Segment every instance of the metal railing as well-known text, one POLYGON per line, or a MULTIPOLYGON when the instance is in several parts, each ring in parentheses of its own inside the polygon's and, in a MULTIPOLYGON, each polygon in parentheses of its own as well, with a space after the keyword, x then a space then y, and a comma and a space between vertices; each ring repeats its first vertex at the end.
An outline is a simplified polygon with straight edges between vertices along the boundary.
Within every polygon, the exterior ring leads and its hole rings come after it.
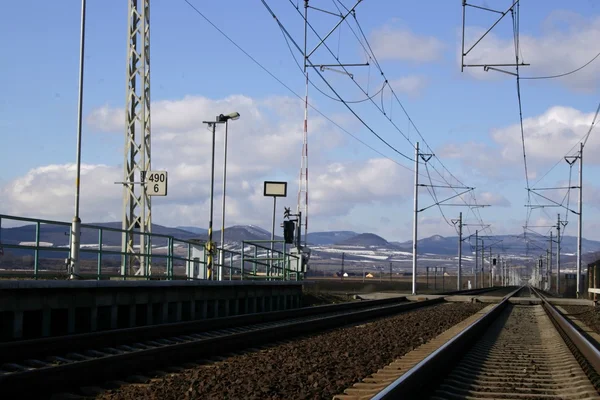
POLYGON ((247 278, 251 279, 260 278, 270 280, 303 280, 303 275, 301 261, 299 256, 288 253, 285 241, 281 240, 252 240, 252 241, 242 241, 241 261, 242 269, 241 267, 242 279, 247 278), (271 243, 275 246, 280 243, 283 250, 271 249, 271 243), (246 272, 246 263, 251 263, 251 269, 246 272))
MULTIPOLYGON (((218 280, 216 272, 222 270, 222 280, 262 279, 269 280, 280 279, 284 280, 301 279, 301 274, 289 268, 297 257, 283 252, 274 250, 271 258, 266 259, 262 253, 270 247, 262 245, 271 241, 242 242, 242 252, 217 248, 217 254, 223 253, 221 266, 220 257, 213 257, 215 261, 212 274, 208 274, 207 261, 207 253, 204 249, 204 243, 194 240, 183 240, 170 235, 151 233, 145 233, 147 246, 144 250, 136 253, 122 251, 120 240, 125 231, 123 229, 104 226, 81 224, 80 264, 81 268, 80 279, 159 279, 166 280, 185 279, 189 280, 204 279, 218 280), (149 267, 139 272, 139 258, 147 259, 149 267), (254 257, 248 257, 248 253, 243 251, 247 245, 254 246, 254 257), (265 267, 265 261, 270 261, 267 275, 259 272, 265 267), (190 265, 195 267, 195 274, 190 274, 190 265), (138 273, 133 272, 137 266, 138 273)), ((70 255, 70 244, 71 224, 66 222, 14 216, 0 214, 0 276, 5 275, 18 277, 47 278, 66 278, 69 273, 65 260, 70 255), (5 221, 28 223, 25 233, 16 239, 6 240, 7 228, 1 229, 5 221), (41 240, 50 237, 48 242, 41 240)), ((140 232, 133 232, 134 242, 139 242, 140 232)))

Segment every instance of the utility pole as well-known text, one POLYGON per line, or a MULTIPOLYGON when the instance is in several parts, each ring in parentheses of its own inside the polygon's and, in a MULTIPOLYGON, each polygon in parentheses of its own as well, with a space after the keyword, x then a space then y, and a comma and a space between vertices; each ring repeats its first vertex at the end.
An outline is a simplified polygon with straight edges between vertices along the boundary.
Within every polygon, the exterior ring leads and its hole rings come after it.
POLYGON ((423 154, 419 152, 419 142, 415 142, 415 164, 414 187, 414 205, 413 228, 413 262, 412 285, 412 294, 416 296, 417 282, 416 284, 417 274, 417 248, 418 226, 418 214, 420 210, 418 208, 418 194, 419 182, 418 178, 419 168, 419 158, 421 158, 426 164, 434 154, 423 154))
POLYGON ((480 279, 480 283, 482 289, 484 286, 484 259, 485 253, 484 244, 484 240, 482 240, 481 257, 481 262, 480 279))
POLYGON ((495 285, 495 281, 499 281, 499 285, 502 286, 502 262, 503 262, 499 255, 498 254, 497 263, 497 267, 496 267, 494 279, 495 279, 494 283, 495 285))
POLYGON ((582 186, 583 158, 582 160, 583 152, 583 142, 580 143, 579 160, 579 187, 578 210, 578 226, 577 249, 577 277, 576 281, 577 289, 577 298, 582 298, 581 268, 582 268, 581 252, 582 248, 582 186))
POLYGON ((419 142, 416 142, 415 147, 415 164, 414 187, 414 205, 413 228, 413 252, 412 275, 412 295, 416 295, 416 289, 417 259, 417 241, 418 219, 418 189, 419 153, 419 142))
POLYGON ((546 290, 547 272, 549 264, 549 249, 546 249, 546 265, 545 272, 546 273, 542 272, 542 282, 544 283, 543 288, 543 290, 546 290))
POLYGON ((582 290, 581 279, 581 267, 582 261, 581 257, 582 227, 582 184, 583 162, 582 155, 583 157, 583 142, 581 142, 578 154, 574 156, 565 156, 565 161, 572 167, 576 160, 579 159, 579 176, 578 211, 573 213, 578 214, 578 224, 577 247, 576 276, 576 297, 580 299, 582 290))
POLYGON ((390 269, 390 283, 392 280, 393 273, 392 268, 392 262, 389 263, 390 269))
POLYGON ((455 225, 458 224, 458 260, 457 283, 457 290, 461 290, 462 266, 462 226, 463 228, 462 219, 462 212, 459 212, 459 220, 451 220, 455 225))
POLYGON ((492 273, 493 269, 492 262, 492 248, 490 245, 489 253, 489 257, 488 261, 489 265, 489 286, 487 287, 492 287, 492 273))
POLYGON ((341 270, 341 279, 343 282, 344 278, 344 264, 345 252, 342 253, 341 270))
POLYGON ((557 233, 557 262, 556 260, 557 266, 556 291, 557 295, 560 295, 560 269, 561 265, 560 258, 561 236, 560 232, 561 228, 561 225, 560 214, 558 214, 557 233))
POLYGON ((550 234, 550 245, 548 262, 547 267, 547 290, 549 291, 551 288, 551 282, 552 262, 553 241, 553 233, 551 229, 550 234))
POLYGON ((208 237, 207 248, 208 252, 207 265, 207 275, 209 275, 209 279, 214 279, 213 275, 214 259, 214 244, 212 240, 213 231, 212 227, 213 227, 214 189, 214 181, 215 147, 215 135, 216 123, 212 123, 212 153, 210 193, 209 192, 210 199, 209 214, 208 237))
POLYGON ((82 126, 83 92, 84 62, 85 36, 86 1, 82 0, 81 7, 80 49, 79 66, 78 101, 77 133, 76 148, 76 175, 75 184, 76 188, 75 199, 75 209, 74 216, 72 221, 70 237, 69 270, 69 279, 80 279, 80 229, 81 225, 80 212, 80 186, 81 164, 81 148, 82 126))
POLYGON ((500 284, 501 287, 502 285, 502 264, 504 261, 504 259, 500 259, 500 257, 498 257, 498 270, 497 274, 500 279, 499 278, 500 284))
POLYGON ((478 230, 476 230, 475 235, 475 258, 474 277, 474 287, 476 290, 477 286, 477 281, 478 261, 478 230))
POLYGON ((543 260, 541 253, 540 255, 540 259, 538 267, 538 288, 542 289, 542 269, 544 265, 544 258, 543 260))
POLYGON ((495 283, 497 279, 498 273, 499 268, 500 270, 500 256, 501 255, 497 254, 496 263, 496 265, 493 270, 492 281, 492 286, 495 286, 495 283))

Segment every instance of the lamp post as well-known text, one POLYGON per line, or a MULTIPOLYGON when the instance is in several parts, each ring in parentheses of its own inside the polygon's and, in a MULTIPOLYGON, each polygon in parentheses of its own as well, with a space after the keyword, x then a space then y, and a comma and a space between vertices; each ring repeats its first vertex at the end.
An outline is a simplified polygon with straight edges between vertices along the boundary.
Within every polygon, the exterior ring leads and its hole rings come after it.
POLYGON ((206 248, 208 252, 207 269, 210 279, 213 279, 213 274, 212 272, 214 264, 213 253, 214 255, 214 244, 212 240, 212 236, 214 196, 214 178, 215 156, 215 131, 217 123, 225 123, 230 119, 239 119, 239 112, 229 114, 226 116, 222 114, 218 115, 215 121, 204 121, 202 122, 208 124, 208 128, 212 128, 212 144, 211 167, 210 199, 208 237, 206 248))
POLYGON ((82 113, 83 91, 84 57, 85 35, 85 24, 86 0, 82 0, 81 5, 80 49, 79 72, 78 103, 77 135, 76 172, 76 183, 75 210, 71 228, 70 241, 69 267, 70 279, 78 279, 80 270, 80 227, 81 223, 80 214, 80 182, 81 160, 82 113))
POLYGON ((228 127, 228 120, 236 120, 240 118, 240 114, 237 112, 235 112, 227 115, 220 114, 218 118, 219 121, 225 121, 224 151, 223 181, 222 204, 222 223, 220 235, 221 250, 219 260, 219 269, 218 280, 223 280, 224 248, 225 215, 226 193, 226 179, 227 157, 227 149, 228 127))

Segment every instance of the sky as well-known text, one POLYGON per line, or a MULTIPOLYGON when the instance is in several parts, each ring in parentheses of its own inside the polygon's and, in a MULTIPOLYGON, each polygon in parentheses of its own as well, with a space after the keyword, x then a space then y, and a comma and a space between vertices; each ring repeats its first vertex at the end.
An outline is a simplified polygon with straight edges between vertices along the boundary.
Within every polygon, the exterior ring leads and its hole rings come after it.
MULTIPOLYGON (((415 144, 418 140, 422 152, 436 156, 419 164, 419 184, 475 187, 474 191, 445 203, 459 206, 434 207, 460 189, 420 187, 419 214, 419 237, 457 234, 452 221, 462 211, 467 235, 481 222, 490 225, 490 234, 520 234, 526 221, 543 235, 558 217, 569 219, 565 234, 576 235, 576 215, 562 207, 532 208, 529 220, 527 205, 550 204, 538 195, 527 196, 516 76, 477 68, 461 69, 462 1, 434 0, 418 1, 362 0, 354 13, 317 48, 319 42, 341 19, 310 8, 307 41, 311 64, 370 64, 351 67, 320 70, 309 69, 308 145, 309 151, 309 232, 336 230, 376 233, 393 242, 412 238, 415 144), (471 209, 472 204, 485 204, 491 207, 471 209)), ((278 200, 277 219, 283 220, 283 206, 296 208, 303 128, 305 80, 301 68, 302 56, 293 43, 304 46, 303 1, 266 1, 288 33, 288 39, 260 0, 225 0, 217 1, 153 0, 151 4, 151 101, 152 169, 168 171, 168 196, 152 198, 152 222, 168 226, 208 227, 211 150, 211 134, 202 122, 237 110, 242 118, 229 122, 227 168, 226 225, 247 224, 271 227, 272 200, 262 194, 264 180, 288 181, 288 197, 278 200), (206 21, 190 3, 281 82, 274 79, 206 21)), ((74 213, 80 18, 80 2, 75 0, 23 2, 0 0, 0 144, 0 214, 70 222, 74 213)), ((121 220, 123 171, 127 48, 127 1, 87 0, 82 144, 81 217, 84 223, 121 220)), ((577 72, 558 79, 520 80, 524 140, 530 188, 577 185, 577 162, 571 171, 563 156, 577 154, 574 150, 591 125, 598 103, 599 59, 577 72)), ((600 52, 600 6, 594 1, 522 0, 519 10, 520 60, 531 65, 520 67, 521 78, 560 74, 581 67, 600 52)), ((600 133, 592 131, 584 151, 583 236, 600 241, 600 186, 595 178, 599 172, 600 133)), ((470 64, 515 63, 513 25, 510 13, 464 58, 470 64)), ((465 45, 468 49, 500 15, 469 7, 466 13, 465 45)), ((215 166, 215 225, 220 227, 223 163, 223 126, 217 126, 215 166)), ((310 0, 310 6, 337 13, 337 7, 354 7, 355 0, 310 0)), ((513 1, 471 0, 470 4, 506 11, 513 1)), ((567 206, 564 189, 538 192, 567 206)), ((578 191, 571 190, 568 206, 576 211, 578 191)))

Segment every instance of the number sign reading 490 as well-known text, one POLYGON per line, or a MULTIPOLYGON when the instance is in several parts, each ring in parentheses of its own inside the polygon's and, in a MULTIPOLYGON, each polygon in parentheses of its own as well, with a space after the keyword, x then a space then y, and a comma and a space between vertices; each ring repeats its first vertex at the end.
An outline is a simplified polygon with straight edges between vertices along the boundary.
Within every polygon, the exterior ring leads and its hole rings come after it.
POLYGON ((146 180, 147 192, 149 196, 167 196, 167 171, 149 171, 146 175, 146 180))

